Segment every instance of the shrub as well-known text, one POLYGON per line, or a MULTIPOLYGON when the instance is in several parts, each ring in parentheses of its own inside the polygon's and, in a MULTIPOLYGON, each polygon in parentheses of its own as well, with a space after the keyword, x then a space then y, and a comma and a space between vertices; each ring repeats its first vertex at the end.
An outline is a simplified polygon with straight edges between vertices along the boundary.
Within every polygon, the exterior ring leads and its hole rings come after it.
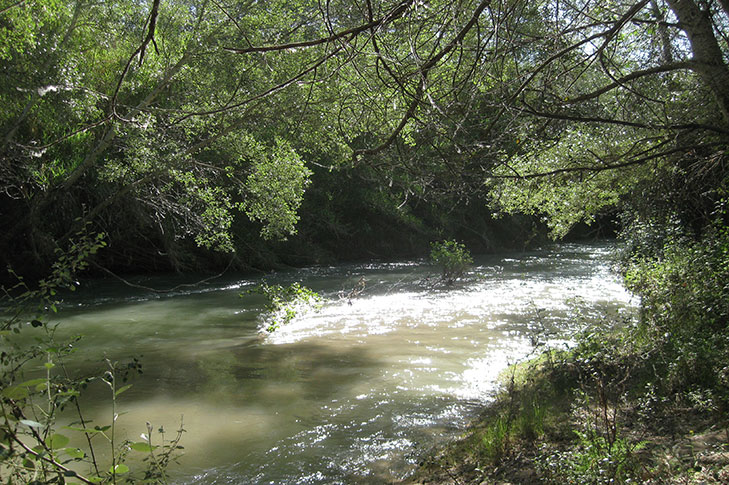
POLYGON ((107 369, 99 375, 71 377, 66 367, 66 359, 76 351, 75 344, 81 337, 62 342, 55 337, 57 325, 49 322, 57 310, 58 292, 75 290, 75 274, 87 267, 89 258, 105 245, 102 235, 93 236, 81 235, 66 251, 58 250, 58 258, 49 277, 38 282, 33 289, 14 273, 18 281, 14 288, 0 288, 0 303, 3 313, 0 323, 0 412, 0 467, 5 483, 115 483, 119 481, 153 483, 167 482, 167 467, 182 448, 179 444, 184 430, 181 425, 175 438, 171 440, 165 438, 162 428, 153 437, 152 426, 147 424, 148 431, 141 442, 122 441, 115 434, 118 397, 132 387, 126 382, 131 375, 141 372, 141 365, 136 358, 125 364, 107 361, 107 369), (108 424, 93 424, 87 419, 79 399, 87 387, 95 382, 108 387, 108 400, 112 406, 108 424), (65 408, 76 417, 70 425, 61 427, 57 421, 58 416, 65 408), (143 463, 130 468, 128 457, 133 451, 145 457, 143 463), (86 445, 70 446, 73 433, 85 438, 86 445), (109 458, 101 458, 98 451, 102 447, 110 451, 109 458))
POLYGON ((435 242, 431 243, 431 250, 430 257, 432 264, 440 267, 442 271, 442 278, 447 284, 451 284, 464 275, 466 271, 473 262, 471 255, 464 245, 454 240, 435 242))
POLYGON ((268 322, 266 330, 272 332, 293 320, 302 308, 311 305, 318 307, 321 298, 318 294, 307 287, 295 282, 287 286, 277 285, 270 285, 263 281, 261 284, 241 295, 241 297, 250 294, 261 294, 266 298, 267 302, 265 306, 268 322))
POLYGON ((729 383, 727 367, 729 360, 729 335, 727 331, 729 320, 729 228, 726 222, 726 209, 721 205, 715 214, 715 222, 705 230, 698 240, 685 237, 668 238, 659 252, 651 257, 644 255, 633 257, 627 264, 625 273, 627 286, 642 298, 642 315, 639 335, 644 345, 660 356, 656 361, 663 363, 661 380, 666 394, 679 393, 684 396, 697 392, 713 396, 721 408, 729 407, 729 383))

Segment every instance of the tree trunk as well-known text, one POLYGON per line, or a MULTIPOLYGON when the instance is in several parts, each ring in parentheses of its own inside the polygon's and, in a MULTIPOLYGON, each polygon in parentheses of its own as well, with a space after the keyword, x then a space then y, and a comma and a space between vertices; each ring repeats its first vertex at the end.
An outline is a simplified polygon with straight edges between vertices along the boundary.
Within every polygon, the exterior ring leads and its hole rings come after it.
POLYGON ((713 93, 719 110, 722 116, 725 127, 729 127, 729 70, 723 60, 722 52, 714 34, 709 13, 699 8, 694 0, 666 0, 678 19, 681 29, 685 31, 689 39, 693 55, 693 60, 695 64, 694 70, 713 93))
POLYGON ((657 0, 651 0, 651 9, 654 17, 657 23, 657 27, 661 44, 662 52, 662 59, 665 64, 672 64, 674 61, 671 49, 671 42, 667 27, 666 28, 664 14, 658 5, 657 0))

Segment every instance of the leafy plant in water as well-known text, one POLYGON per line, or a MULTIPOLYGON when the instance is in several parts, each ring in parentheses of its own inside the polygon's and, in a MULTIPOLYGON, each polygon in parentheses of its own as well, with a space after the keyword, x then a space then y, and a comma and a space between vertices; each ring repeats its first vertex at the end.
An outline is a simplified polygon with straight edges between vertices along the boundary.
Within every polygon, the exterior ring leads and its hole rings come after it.
POLYGON ((448 284, 453 284, 458 278, 462 277, 469 267, 473 262, 470 252, 466 249, 465 245, 454 240, 448 240, 431 243, 431 250, 430 257, 431 263, 441 268, 442 272, 442 280, 448 284))
POLYGON ((303 308, 312 306, 317 310, 321 304, 321 299, 320 295, 307 287, 295 282, 287 286, 277 285, 270 285, 265 282, 263 282, 257 286, 240 295, 241 297, 252 294, 262 294, 267 300, 265 306, 268 322, 267 331, 272 332, 279 328, 281 325, 285 325, 292 321, 303 308))

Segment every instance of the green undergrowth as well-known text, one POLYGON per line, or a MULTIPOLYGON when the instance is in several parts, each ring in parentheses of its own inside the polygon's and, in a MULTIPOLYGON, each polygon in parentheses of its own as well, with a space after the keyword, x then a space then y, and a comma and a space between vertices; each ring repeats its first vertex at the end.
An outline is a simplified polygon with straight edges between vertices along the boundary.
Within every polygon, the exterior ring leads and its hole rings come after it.
POLYGON ((597 331, 579 336, 576 347, 565 351, 548 350, 537 358, 511 366, 502 378, 501 390, 464 438, 424 462, 411 482, 427 483, 668 484, 729 484, 729 230, 727 205, 723 199, 713 215, 715 219, 699 236, 675 232, 668 235, 657 234, 650 224, 632 230, 621 265, 627 287, 641 298, 640 319, 635 323, 609 332, 597 331))
POLYGON ((707 406, 692 392, 666 394, 657 380, 661 372, 635 336, 633 328, 604 337, 585 337, 577 347, 569 351, 547 351, 537 358, 511 366, 502 376, 501 390, 464 437, 423 461, 409 483, 545 483, 549 484, 668 483, 729 483, 729 422, 723 409, 707 406))

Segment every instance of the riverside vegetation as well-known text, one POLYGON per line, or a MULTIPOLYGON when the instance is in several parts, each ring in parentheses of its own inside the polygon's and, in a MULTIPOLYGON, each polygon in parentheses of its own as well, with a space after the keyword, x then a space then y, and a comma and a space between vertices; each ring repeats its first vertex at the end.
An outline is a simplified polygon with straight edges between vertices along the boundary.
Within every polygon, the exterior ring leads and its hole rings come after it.
POLYGON ((503 374, 501 392, 463 439, 425 461, 411 483, 632 483, 721 484, 729 481, 729 339, 726 328, 729 311, 729 235, 722 220, 726 215, 723 200, 717 212, 717 224, 709 228, 700 243, 682 238, 669 239, 659 248, 660 256, 649 257, 635 252, 646 240, 635 241, 621 261, 626 285, 641 297, 641 313, 636 325, 619 325, 615 331, 594 330, 579 336, 575 347, 570 350, 544 349, 539 357, 512 366, 503 374))
POLYGON ((0 427, 0 474, 6 483, 40 484, 45 483, 166 483, 167 468, 183 448, 180 444, 184 430, 182 424, 172 439, 166 438, 163 427, 156 429, 148 422, 140 441, 119 440, 115 435, 116 422, 120 414, 119 397, 134 385, 127 382, 136 374, 142 374, 142 364, 135 357, 126 362, 106 361, 105 369, 98 375, 77 377, 70 374, 65 364, 68 357, 76 351, 75 345, 81 337, 69 340, 58 340, 55 335, 57 326, 51 319, 57 309, 58 291, 75 291, 77 274, 87 266, 87 259, 106 245, 102 236, 92 237, 81 235, 68 252, 61 254, 49 278, 40 281, 37 288, 31 288, 19 276, 17 285, 5 292, 7 318, 2 321, 0 332, 3 342, 0 363, 2 367, 2 393, 0 427), (107 423, 94 423, 86 417, 79 398, 90 385, 107 387, 112 410, 107 423), (59 423, 59 414, 68 410, 76 417, 64 426, 59 423), (98 459, 100 452, 109 458, 98 459))
MULTIPOLYGON (((226 2, 203 0, 151 0, 142 2, 32 1, 0 0, 0 253, 8 317, 2 329, 2 470, 12 469, 14 481, 119 480, 126 451, 146 450, 153 470, 164 470, 178 444, 175 440, 121 445, 113 439, 113 422, 82 431, 90 442, 108 439, 113 467, 97 467, 92 453, 75 451, 53 424, 58 408, 75 406, 78 389, 89 384, 109 386, 113 402, 121 391, 114 362, 90 382, 66 381, 61 360, 73 344, 54 342, 52 317, 60 288, 74 289, 76 274, 269 268, 355 258, 425 255, 432 240, 458 240, 478 251, 525 247, 552 238, 619 231, 627 245, 621 269, 629 287, 643 299, 639 324, 615 333, 587 335, 571 352, 551 352, 512 371, 490 418, 463 447, 469 454, 455 471, 444 457, 435 468, 455 482, 501 476, 513 481, 661 482, 726 481, 728 324, 729 68, 729 6, 725 0, 510 1, 468 0, 462 2, 401 0, 226 2), (80 478, 71 468, 75 460, 89 460, 94 474, 80 478), (25 375, 39 363, 45 376, 25 375), (34 331, 44 333, 41 342, 28 344, 34 331)), ((458 273, 458 264, 443 273, 446 280, 458 273)), ((442 261, 444 248, 431 248, 442 261)))

